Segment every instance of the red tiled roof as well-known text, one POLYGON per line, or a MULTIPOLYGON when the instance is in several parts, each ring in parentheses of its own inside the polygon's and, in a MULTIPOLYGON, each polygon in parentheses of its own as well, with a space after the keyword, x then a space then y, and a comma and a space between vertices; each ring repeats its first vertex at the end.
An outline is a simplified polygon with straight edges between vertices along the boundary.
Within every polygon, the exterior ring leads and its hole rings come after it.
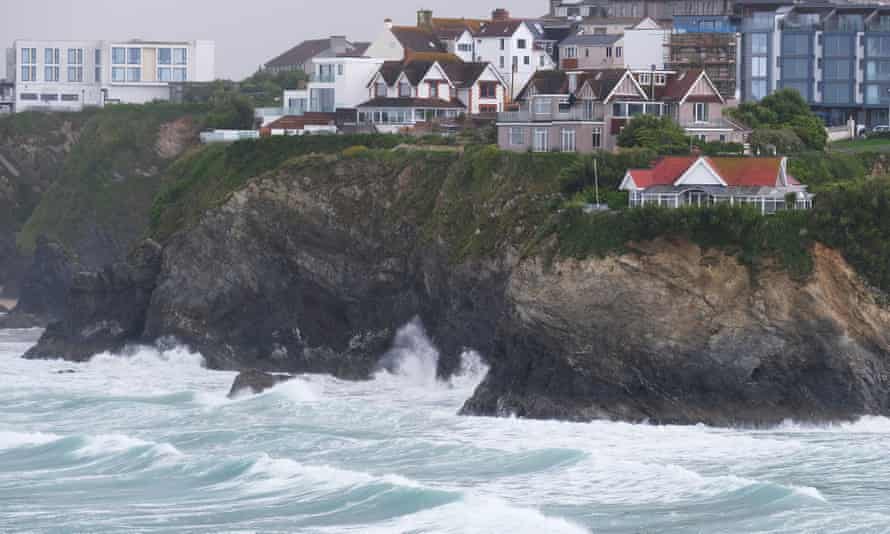
POLYGON ((271 129, 298 130, 304 129, 305 125, 327 125, 334 124, 336 119, 336 114, 332 113, 306 113, 305 115, 299 116, 291 115, 282 117, 267 125, 266 128, 271 129))
MULTIPOLYGON (((775 157, 769 158, 734 157, 706 157, 703 158, 728 186, 744 187, 749 186, 774 187, 778 185, 782 162, 782 158, 775 157)), ((672 156, 659 159, 652 169, 633 169, 628 171, 637 188, 643 189, 658 185, 668 186, 673 184, 700 158, 696 156, 672 156)), ((789 184, 798 185, 793 178, 789 177, 789 184)))

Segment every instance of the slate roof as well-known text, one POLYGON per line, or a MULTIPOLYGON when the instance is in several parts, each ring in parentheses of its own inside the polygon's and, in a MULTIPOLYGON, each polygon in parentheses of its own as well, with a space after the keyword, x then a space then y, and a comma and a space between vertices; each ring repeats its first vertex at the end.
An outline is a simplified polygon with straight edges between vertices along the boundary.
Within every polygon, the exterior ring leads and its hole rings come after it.
MULTIPOLYGON (((519 100, 525 98, 530 87, 534 87, 538 94, 569 95, 569 76, 563 71, 537 71, 518 95, 519 100)), ((598 98, 605 98, 614 88, 626 73, 628 69, 599 69, 593 70, 579 71, 577 88, 581 88, 587 81, 598 98)))
POLYGON ((439 39, 453 40, 459 38, 466 30, 472 34, 478 32, 482 25, 488 21, 477 19, 452 18, 432 18, 432 27, 433 31, 439 39))
POLYGON ((359 105, 358 108, 376 107, 385 108, 432 108, 455 109, 465 109, 465 105, 456 99, 448 101, 435 98, 416 98, 394 97, 377 97, 359 105))
POLYGON ((296 65, 301 65, 323 52, 330 49, 330 39, 317 39, 313 40, 306 40, 282 54, 271 60, 265 64, 266 68, 285 67, 296 65))
POLYGON ((561 42, 560 41, 560 46, 569 46, 573 45, 588 46, 609 46, 613 45, 618 41, 622 39, 624 35, 618 34, 575 34, 568 37, 561 42))
POLYGON ((467 62, 463 63, 452 63, 443 65, 446 74, 456 87, 461 88, 465 88, 472 87, 479 78, 485 71, 489 64, 485 62, 467 62))
POLYGON ((420 52, 447 53, 447 48, 434 33, 426 29, 422 28, 407 26, 394 26, 391 30, 393 34, 407 52, 420 52))

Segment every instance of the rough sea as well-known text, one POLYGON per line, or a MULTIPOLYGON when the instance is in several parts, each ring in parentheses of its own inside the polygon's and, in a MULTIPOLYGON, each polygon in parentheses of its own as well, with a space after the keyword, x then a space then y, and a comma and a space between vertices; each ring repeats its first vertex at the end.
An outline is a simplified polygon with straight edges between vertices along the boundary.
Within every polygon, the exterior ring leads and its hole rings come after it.
POLYGON ((697 426, 657 426, 602 422, 587 424, 463 417, 455 415, 486 371, 477 354, 465 354, 463 374, 446 383, 435 380, 436 352, 417 323, 404 327, 389 358, 399 364, 393 373, 380 372, 372 382, 348 383, 325 376, 305 376, 260 395, 230 400, 225 398, 235 373, 207 371, 200 355, 184 349, 133 348, 122 355, 99 354, 86 364, 24 360, 19 357, 38 339, 40 330, 0 331, 0 532, 69 533, 224 533, 666 533, 890 533, 890 420, 876 417, 834 426, 810 426, 791 423, 770 430, 720 429, 697 426))

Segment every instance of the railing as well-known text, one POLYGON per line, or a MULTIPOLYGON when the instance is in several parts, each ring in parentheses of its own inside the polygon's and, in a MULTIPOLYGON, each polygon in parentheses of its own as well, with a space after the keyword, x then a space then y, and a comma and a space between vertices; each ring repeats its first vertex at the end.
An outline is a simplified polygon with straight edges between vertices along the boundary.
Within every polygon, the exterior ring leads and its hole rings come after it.
POLYGON ((525 110, 521 111, 504 112, 498 113, 497 118, 498 122, 540 122, 563 121, 604 121, 604 112, 601 110, 594 110, 592 114, 588 110, 581 108, 574 108, 566 111, 536 113, 525 110))
POLYGON ((323 73, 325 74, 312 73, 310 76, 310 82, 323 83, 331 83, 335 82, 335 77, 334 73, 323 73))

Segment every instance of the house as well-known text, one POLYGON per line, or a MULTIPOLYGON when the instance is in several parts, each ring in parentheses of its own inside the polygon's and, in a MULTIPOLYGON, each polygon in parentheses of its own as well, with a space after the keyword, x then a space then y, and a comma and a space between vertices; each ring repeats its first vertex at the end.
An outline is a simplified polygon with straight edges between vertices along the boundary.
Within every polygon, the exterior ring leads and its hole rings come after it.
POLYGON ((594 150, 612 150, 616 148, 618 134, 631 118, 645 114, 671 117, 691 135, 703 141, 744 142, 745 129, 723 118, 723 109, 729 105, 700 68, 679 72, 665 71, 635 71, 628 69, 598 69, 582 71, 543 71, 536 73, 516 98, 520 109, 500 113, 497 120, 499 144, 503 149, 517 151, 554 151, 587 152, 594 150))
POLYGON ((576 34, 568 37, 559 44, 560 68, 564 70, 575 70, 579 69, 586 70, 604 68, 624 67, 623 55, 624 43, 622 34, 576 34))
POLYGON ((558 43, 549 37, 542 22, 531 19, 511 19, 509 12, 503 9, 497 9, 492 14, 492 20, 482 25, 474 36, 476 40, 476 61, 492 63, 510 87, 510 96, 514 98, 538 70, 551 70, 556 67, 555 52, 558 43))
POLYGON ((86 106, 103 106, 107 103, 124 103, 141 104, 158 100, 170 100, 170 83, 213 81, 215 77, 215 47, 213 41, 35 41, 17 40, 9 54, 11 71, 16 86, 15 111, 38 110, 78 111, 86 106))
POLYGON ((324 133, 328 133, 332 134, 337 133, 336 115, 332 113, 310 113, 312 112, 297 116, 291 115, 282 117, 260 128, 260 136, 281 136, 302 135, 324 133))
POLYGON ((436 120, 456 119, 459 115, 494 114, 503 110, 508 88, 497 70, 487 63, 464 63, 455 58, 451 61, 430 61, 414 60, 385 62, 367 85, 369 100, 358 106, 358 123, 375 125, 377 131, 396 131, 436 120))
POLYGON ((306 40, 266 63, 263 68, 269 72, 276 73, 294 71, 300 71, 311 74, 313 67, 312 60, 316 58, 333 57, 348 54, 362 56, 371 43, 353 42, 348 41, 345 36, 332 36, 327 39, 306 40))
POLYGON ((15 84, 4 79, 0 79, 0 114, 5 113, 10 113, 14 111, 15 103, 15 84))
POLYGON ((473 35, 488 21, 480 19, 452 18, 435 18, 431 10, 418 10, 417 17, 417 27, 431 31, 441 43, 445 45, 447 52, 456 56, 465 62, 473 62, 475 58, 475 41, 473 35))
POLYGON ((660 158, 651 169, 628 169, 619 189, 628 192, 630 207, 657 206, 676 208, 687 206, 701 207, 720 204, 739 205, 751 205, 760 210, 762 214, 769 214, 788 209, 810 209, 813 204, 813 195, 787 171, 787 158, 773 157, 769 158, 684 156, 660 158))
POLYGON ((399 61, 422 58, 427 59, 435 59, 442 55, 449 55, 448 47, 441 41, 429 26, 420 27, 414 26, 400 26, 394 25, 391 19, 385 19, 383 32, 367 48, 364 55, 368 57, 388 61, 399 61))

